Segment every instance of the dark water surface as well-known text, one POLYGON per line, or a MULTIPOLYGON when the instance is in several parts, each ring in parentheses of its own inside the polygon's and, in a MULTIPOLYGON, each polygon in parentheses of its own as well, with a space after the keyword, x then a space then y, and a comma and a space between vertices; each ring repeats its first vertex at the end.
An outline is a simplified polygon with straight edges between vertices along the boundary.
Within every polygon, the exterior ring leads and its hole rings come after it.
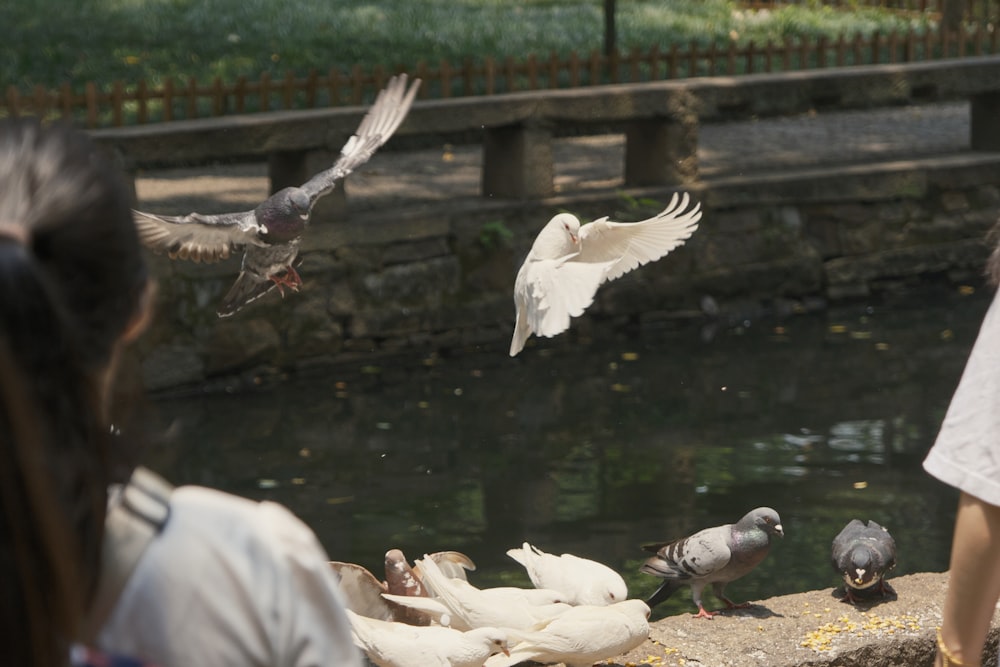
MULTIPOLYGON (((384 551, 400 547, 411 559, 429 551, 455 549, 468 553, 479 566, 471 581, 484 586, 506 582, 529 585, 522 569, 504 553, 527 540, 547 550, 597 558, 622 572, 633 596, 648 596, 657 581, 638 573, 642 543, 679 537, 703 527, 734 521, 753 506, 770 505, 779 511, 787 534, 755 572, 728 587, 733 599, 750 600, 837 584, 829 563, 830 540, 850 518, 874 519, 891 529, 899 547, 898 573, 946 570, 956 493, 925 475, 919 465, 934 438, 990 298, 984 289, 965 296, 954 290, 922 288, 910 294, 782 319, 764 318, 710 331, 699 322, 663 323, 634 328, 593 321, 508 359, 505 339, 492 349, 340 367, 255 392, 155 401, 156 425, 164 435, 148 461, 176 483, 201 483, 251 497, 284 502, 316 530, 333 559, 358 562, 381 576, 384 551)), ((663 605, 662 614, 693 610, 687 590, 663 605)))

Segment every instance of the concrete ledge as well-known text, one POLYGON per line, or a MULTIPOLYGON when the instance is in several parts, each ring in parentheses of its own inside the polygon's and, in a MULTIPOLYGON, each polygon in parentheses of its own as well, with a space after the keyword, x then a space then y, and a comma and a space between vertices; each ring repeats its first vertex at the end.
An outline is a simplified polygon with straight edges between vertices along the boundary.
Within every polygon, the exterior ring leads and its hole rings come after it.
MULTIPOLYGON (((814 109, 841 110, 964 99, 970 100, 971 146, 974 150, 998 150, 1000 140, 994 119, 1000 106, 1000 56, 982 56, 929 62, 835 68, 730 77, 714 77, 418 101, 396 134, 414 137, 483 135, 484 157, 481 195, 535 200, 554 194, 551 134, 556 129, 626 127, 628 147, 624 180, 628 186, 686 184, 697 181, 697 130, 700 123, 807 112, 814 109)), ((98 130, 91 134, 129 171, 157 165, 205 164, 214 161, 270 155, 272 192, 285 183, 299 183, 310 153, 338 151, 368 108, 358 106, 228 116, 98 130)))
MULTIPOLYGON (((941 609, 947 581, 947 573, 919 573, 890 579, 897 593, 895 600, 852 606, 833 598, 833 588, 771 598, 753 603, 751 608, 724 612, 711 621, 684 615, 667 617, 652 624, 649 640, 636 649, 610 663, 622 667, 632 665, 706 667, 930 667, 933 663, 934 637, 941 620, 941 609)), ((996 664, 1000 614, 994 620, 983 664, 996 664)))

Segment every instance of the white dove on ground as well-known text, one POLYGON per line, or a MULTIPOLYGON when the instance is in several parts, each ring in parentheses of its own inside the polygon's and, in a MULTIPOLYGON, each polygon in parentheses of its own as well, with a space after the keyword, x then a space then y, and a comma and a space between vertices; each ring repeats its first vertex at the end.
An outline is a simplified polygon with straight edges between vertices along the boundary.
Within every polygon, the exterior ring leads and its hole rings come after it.
POLYGON ((536 588, 557 590, 566 596, 565 602, 575 605, 606 605, 626 600, 628 593, 627 586, 621 575, 611 568, 599 562, 569 554, 557 555, 546 553, 526 542, 519 548, 514 548, 507 551, 508 556, 524 566, 531 581, 536 588))
POLYGON ((650 608, 668 598, 678 589, 686 585, 691 587, 693 600, 700 610, 696 617, 711 618, 715 612, 706 612, 700 597, 705 586, 712 583, 714 594, 730 608, 739 607, 723 594, 726 584, 747 574, 767 556, 773 535, 784 535, 777 511, 767 507, 760 507, 749 512, 736 523, 707 528, 687 537, 672 542, 644 545, 643 549, 657 553, 640 567, 640 571, 666 580, 647 601, 650 608))
MULTIPOLYGON (((474 599, 477 604, 489 605, 496 609, 520 608, 524 606, 542 606, 546 616, 570 608, 565 602, 566 596, 557 591, 546 589, 529 589, 513 587, 495 587, 480 589, 460 578, 451 578, 451 584, 458 589, 454 592, 462 596, 461 589, 465 589, 465 599, 474 599)), ((388 604, 410 610, 417 618, 426 617, 439 624, 463 630, 473 627, 464 616, 453 614, 452 609, 438 597, 407 596, 385 592, 382 596, 388 604)), ((407 618, 395 618, 407 622, 407 618)), ((427 594, 433 596, 433 590, 427 594)))
POLYGON ((596 662, 621 655, 638 646, 647 639, 649 632, 648 618, 651 610, 642 600, 626 600, 609 606, 586 605, 573 608, 532 631, 513 631, 509 634, 510 652, 508 656, 495 655, 486 661, 486 667, 508 667, 528 661, 550 664, 563 663, 569 667, 589 667, 596 662))
POLYGON ((245 248, 240 274, 224 298, 217 313, 221 317, 229 316, 277 286, 280 291, 284 285, 297 291, 302 281, 294 267, 302 235, 306 228, 316 202, 335 188, 336 184, 369 160, 376 150, 389 139, 406 117, 417 92, 419 79, 407 90, 405 73, 393 77, 379 94, 353 136, 345 143, 337 160, 330 168, 320 172, 299 187, 287 187, 273 194, 253 210, 212 215, 193 213, 181 216, 166 216, 133 211, 141 242, 155 251, 167 253, 173 259, 213 262, 228 258, 236 250, 245 248))
POLYGON ((499 653, 508 653, 507 631, 496 628, 478 628, 466 632, 439 626, 417 626, 368 618, 348 610, 354 642, 377 667, 480 667, 492 655, 499 653))
POLYGON ((516 277, 514 292, 516 320, 509 356, 518 354, 531 334, 552 338, 570 327, 570 318, 580 316, 592 302, 599 286, 651 261, 658 260, 680 245, 693 234, 701 217, 700 203, 686 211, 690 200, 687 192, 680 197, 675 193, 667 207, 653 218, 633 223, 612 222, 606 216, 583 226, 573 214, 563 213, 554 216, 539 233, 516 277))
MULTIPOLYGON (((569 609, 570 605, 561 602, 549 603, 543 599, 541 604, 525 597, 515 597, 507 593, 494 594, 488 589, 479 589, 461 580, 447 577, 433 560, 427 557, 417 561, 425 584, 434 597, 422 598, 388 595, 388 599, 438 616, 438 623, 456 628, 498 627, 516 629, 527 629, 569 609)), ((558 596, 557 592, 551 592, 552 597, 558 596)))

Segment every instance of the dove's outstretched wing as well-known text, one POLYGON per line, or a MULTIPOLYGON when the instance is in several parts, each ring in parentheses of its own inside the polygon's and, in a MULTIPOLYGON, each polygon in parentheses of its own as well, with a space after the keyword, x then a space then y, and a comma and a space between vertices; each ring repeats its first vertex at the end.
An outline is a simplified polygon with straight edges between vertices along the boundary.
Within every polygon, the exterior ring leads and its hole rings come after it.
POLYGON ((690 201, 689 195, 685 193, 681 196, 675 193, 667 207, 653 218, 633 223, 614 222, 605 217, 580 227, 580 240, 581 250, 575 261, 582 263, 593 263, 612 262, 605 272, 603 279, 607 281, 613 280, 638 267, 661 258, 680 245, 694 233, 701 217, 700 203, 696 203, 690 210, 686 210, 690 201))
POLYGON ((400 125, 408 113, 419 87, 420 79, 415 80, 407 90, 407 75, 401 74, 390 79, 387 85, 379 94, 354 134, 343 146, 340 156, 331 168, 317 174, 301 186, 310 199, 310 210, 316 201, 333 190, 337 182, 347 176, 355 169, 369 160, 376 150, 388 140, 400 125))
POLYGON ((253 211, 210 215, 195 213, 182 216, 164 216, 133 210, 133 215, 140 240, 143 244, 157 252, 166 252, 171 259, 185 259, 197 262, 213 262, 226 259, 238 248, 245 246, 264 246, 259 237, 261 230, 253 211))

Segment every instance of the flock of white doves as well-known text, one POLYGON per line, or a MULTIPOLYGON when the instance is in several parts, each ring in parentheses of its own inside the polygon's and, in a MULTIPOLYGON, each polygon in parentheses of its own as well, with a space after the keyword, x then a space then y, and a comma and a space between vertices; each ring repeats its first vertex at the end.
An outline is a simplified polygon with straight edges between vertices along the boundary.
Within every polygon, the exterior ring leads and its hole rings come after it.
POLYGON ((703 529, 684 539, 642 547, 653 553, 640 570, 664 580, 648 601, 629 599, 627 585, 620 574, 603 563, 569 554, 551 555, 527 543, 506 553, 523 566, 534 588, 512 587, 477 588, 467 578, 475 566, 466 555, 453 551, 430 553, 410 566, 400 549, 389 550, 385 557, 385 580, 380 580, 360 565, 342 562, 330 563, 338 576, 352 626, 354 641, 378 667, 507 667, 529 661, 580 667, 625 654, 648 639, 650 608, 684 586, 690 586, 701 617, 713 617, 702 605, 701 592, 709 583, 728 607, 739 607, 722 594, 726 584, 750 572, 768 553, 772 536, 784 534, 775 510, 763 507, 752 511, 736 523, 703 529))
POLYGON ((627 599, 627 587, 620 574, 600 563, 566 554, 560 556, 544 553, 527 544, 507 552, 524 566, 536 588, 502 587, 480 589, 469 583, 465 572, 476 567, 466 555, 451 551, 426 555, 410 566, 398 548, 385 553, 385 581, 380 581, 359 565, 333 561, 332 565, 339 576, 356 645, 379 667, 479 667, 502 667, 529 661, 586 665, 627 652, 642 643, 648 635, 649 608, 643 600, 627 599))

